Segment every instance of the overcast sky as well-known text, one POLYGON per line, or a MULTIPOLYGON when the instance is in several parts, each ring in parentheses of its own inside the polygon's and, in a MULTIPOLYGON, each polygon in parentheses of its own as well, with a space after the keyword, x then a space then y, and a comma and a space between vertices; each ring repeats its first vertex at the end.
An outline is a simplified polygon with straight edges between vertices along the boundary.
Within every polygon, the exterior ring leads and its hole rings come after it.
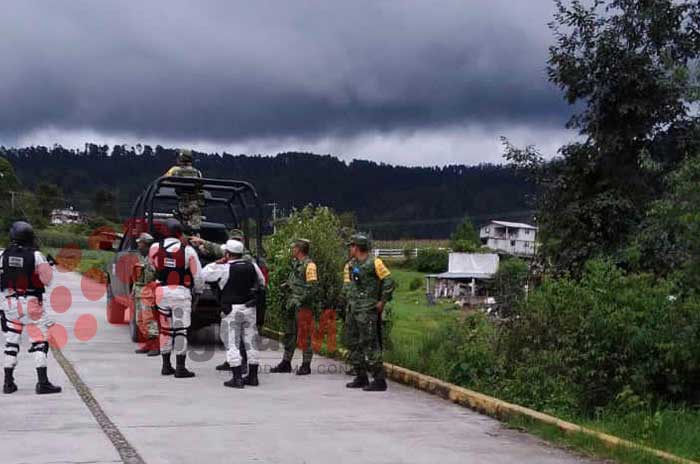
POLYGON ((548 155, 573 134, 562 129, 570 112, 557 90, 546 81, 545 63, 552 33, 546 27, 553 10, 552 0, 352 0, 287 1, 175 0, 126 1, 118 0, 19 0, 6 3, 0 18, 0 143, 13 146, 34 144, 80 146, 87 142, 189 146, 208 151, 272 154, 282 151, 302 150, 409 165, 435 165, 500 161, 500 135, 520 144, 536 144, 548 155))

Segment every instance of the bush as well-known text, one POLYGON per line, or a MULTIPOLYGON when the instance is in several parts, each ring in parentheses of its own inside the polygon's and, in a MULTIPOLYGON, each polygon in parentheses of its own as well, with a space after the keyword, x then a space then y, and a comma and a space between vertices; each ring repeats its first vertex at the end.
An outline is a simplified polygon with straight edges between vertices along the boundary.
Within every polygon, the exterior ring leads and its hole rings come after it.
POLYGON ((697 342, 700 336, 700 299, 674 299, 675 283, 665 280, 656 280, 649 275, 626 274, 608 261, 595 260, 588 263, 581 280, 563 279, 546 281, 517 312, 517 317, 501 338, 507 365, 514 368, 510 385, 511 395, 541 409, 562 408, 561 401, 582 414, 608 404, 623 392, 627 391, 650 401, 692 401, 700 385, 700 346, 697 342), (546 379, 546 383, 533 380, 546 379))
POLYGON ((421 289, 423 285, 423 281, 424 280, 419 277, 414 277, 416 278, 412 279, 409 285, 409 290, 414 291, 421 289))
POLYGON ((446 250, 431 248, 419 250, 416 260, 416 270, 420 272, 431 273, 439 273, 447 271, 449 258, 449 252, 446 250))
POLYGON ((342 281, 342 270, 347 254, 343 237, 339 234, 340 224, 337 216, 328 208, 308 206, 301 210, 294 211, 285 223, 278 226, 275 234, 267 238, 266 245, 270 270, 269 315, 270 326, 282 328, 282 295, 279 287, 286 279, 290 271, 291 258, 290 251, 293 240, 297 238, 305 238, 311 241, 310 256, 317 265, 320 290, 319 291, 320 306, 317 310, 338 307, 342 281))
POLYGON ((507 317, 512 314, 515 308, 524 301, 525 295, 525 288, 529 273, 529 268, 526 261, 516 258, 506 258, 500 262, 492 283, 492 288, 498 304, 498 314, 502 317, 507 317))

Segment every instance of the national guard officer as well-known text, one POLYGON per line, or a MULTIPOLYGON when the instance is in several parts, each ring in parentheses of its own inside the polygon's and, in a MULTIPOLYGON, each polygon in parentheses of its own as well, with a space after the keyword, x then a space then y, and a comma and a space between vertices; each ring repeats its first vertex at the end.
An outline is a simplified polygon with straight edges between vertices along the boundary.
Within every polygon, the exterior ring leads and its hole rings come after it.
MULTIPOLYGON (((203 257, 210 259, 218 260, 224 257, 225 251, 225 244, 221 245, 198 237, 190 237, 190 243, 198 249, 203 257)), ((228 333, 229 327, 225 320, 225 316, 222 312, 220 327, 220 337, 227 351, 228 345, 229 340, 228 333)), ((244 341, 241 339, 239 349, 242 359, 242 371, 243 375, 247 374, 248 365, 247 358, 247 352, 244 341)), ((235 240, 245 244, 245 238, 244 233, 240 229, 234 228, 229 231, 229 240, 235 240)), ((218 371, 231 371, 231 366, 226 359, 222 364, 218 365, 214 368, 218 371)), ((242 259, 253 263, 254 258, 248 249, 244 249, 242 259)))
POLYGON ((157 322, 158 314, 155 301, 155 290, 156 284, 155 270, 149 262, 148 257, 149 250, 154 240, 150 234, 143 232, 136 240, 138 251, 138 261, 135 265, 133 274, 132 299, 135 309, 134 313, 139 340, 143 341, 142 346, 134 351, 140 354, 146 353, 150 357, 160 355, 158 337, 159 331, 157 322))
POLYGON ((245 250, 244 244, 236 240, 229 240, 224 246, 224 259, 208 264, 202 271, 202 276, 205 282, 217 284, 221 291, 222 310, 224 314, 223 320, 227 339, 227 361, 231 368, 233 378, 223 384, 228 387, 241 388, 245 385, 258 386, 259 353, 257 346, 257 313, 256 306, 257 300, 256 293, 265 286, 265 278, 257 264, 242 257, 245 250), (246 379, 242 378, 242 358, 239 348, 242 340, 250 358, 249 373, 246 379))
MULTIPOLYGON (((289 373, 292 369, 291 363, 297 343, 300 330, 299 318, 303 311, 313 317, 316 304, 316 296, 318 284, 317 266, 309 257, 310 243, 307 239, 298 239, 293 242, 292 251, 293 260, 291 272, 283 286, 285 293, 285 325, 283 341, 284 349, 283 360, 270 371, 274 373, 289 373)), ((297 371, 297 375, 307 375, 311 373, 310 365, 313 353, 312 343, 313 321, 312 317, 310 327, 306 327, 304 340, 302 364, 297 371)))
POLYGON ((344 283, 346 287, 347 305, 345 328, 346 332, 346 342, 350 351, 348 359, 356 374, 354 380, 347 384, 347 388, 362 388, 366 391, 385 391, 387 387, 383 366, 382 343, 382 316, 386 303, 391 300, 395 286, 390 272, 381 259, 370 257, 370 242, 367 236, 358 234, 352 237, 350 244, 351 259, 344 267, 344 283), (369 371, 373 378, 370 384, 367 375, 369 371))
MULTIPOLYGON (((178 188, 176 192, 178 196, 178 211, 180 218, 190 233, 194 235, 198 235, 201 228, 202 216, 202 208, 204 204, 203 192, 194 186, 190 188, 178 188)), ((179 177, 191 177, 202 178, 202 172, 193 167, 193 155, 191 150, 180 149, 178 152, 177 164, 169 169, 165 175, 179 177)))
POLYGON ((10 244, 0 257, 0 286, 2 302, 0 309, 0 325, 5 335, 4 385, 3 392, 8 395, 18 390, 14 380, 14 370, 17 364, 17 357, 20 347, 20 339, 25 326, 30 325, 36 328, 29 351, 34 354, 38 381, 35 388, 36 394, 49 394, 61 392, 61 388, 50 383, 47 376, 48 330, 54 323, 49 317, 43 303, 43 296, 52 279, 52 270, 45 258, 36 248, 33 227, 25 221, 17 221, 10 228, 10 244))
POLYGON ((149 252, 149 261, 154 268, 158 285, 156 289, 156 301, 160 318, 160 349, 162 357, 161 375, 173 375, 177 378, 193 378, 196 374, 186 369, 187 345, 187 330, 191 324, 192 301, 192 292, 201 293, 203 286, 201 278, 201 265, 195 249, 183 243, 183 231, 181 223, 173 217, 165 222, 164 239, 152 245, 149 252), (171 351, 176 353, 176 368, 171 367, 171 351))

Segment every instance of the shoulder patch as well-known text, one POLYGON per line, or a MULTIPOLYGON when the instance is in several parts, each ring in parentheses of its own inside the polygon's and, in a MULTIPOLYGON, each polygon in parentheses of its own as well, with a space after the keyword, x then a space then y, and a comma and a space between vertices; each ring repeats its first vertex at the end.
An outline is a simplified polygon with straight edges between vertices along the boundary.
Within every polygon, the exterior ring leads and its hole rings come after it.
POLYGON ((380 258, 376 258, 374 262, 375 266, 375 271, 380 280, 382 280, 389 276, 391 273, 380 258))
POLYGON ((307 282, 311 282, 316 281, 318 280, 316 263, 311 262, 309 263, 308 263, 306 267, 305 278, 307 282))
POLYGON ((343 282, 346 284, 351 283, 350 278, 349 263, 347 263, 344 265, 343 272, 343 282))

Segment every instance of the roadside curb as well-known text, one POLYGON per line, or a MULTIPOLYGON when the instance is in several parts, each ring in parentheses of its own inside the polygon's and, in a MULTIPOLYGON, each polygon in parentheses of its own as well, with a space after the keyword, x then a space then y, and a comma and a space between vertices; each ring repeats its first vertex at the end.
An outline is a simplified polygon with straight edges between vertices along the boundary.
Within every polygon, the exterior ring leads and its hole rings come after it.
MULTIPOLYGON (((496 398, 449 383, 436 378, 385 362, 384 366, 386 374, 389 379, 450 401, 473 410, 479 413, 505 421, 515 418, 520 418, 555 427, 562 432, 569 435, 581 434, 592 438, 609 448, 621 448, 643 452, 668 462, 680 464, 700 464, 699 462, 688 459, 660 450, 642 445, 608 434, 589 429, 525 407, 503 401, 496 398)), ((262 335, 280 340, 283 333, 263 327, 262 335)), ((336 359, 343 359, 347 354, 347 350, 339 347, 336 352, 325 356, 336 359)))

